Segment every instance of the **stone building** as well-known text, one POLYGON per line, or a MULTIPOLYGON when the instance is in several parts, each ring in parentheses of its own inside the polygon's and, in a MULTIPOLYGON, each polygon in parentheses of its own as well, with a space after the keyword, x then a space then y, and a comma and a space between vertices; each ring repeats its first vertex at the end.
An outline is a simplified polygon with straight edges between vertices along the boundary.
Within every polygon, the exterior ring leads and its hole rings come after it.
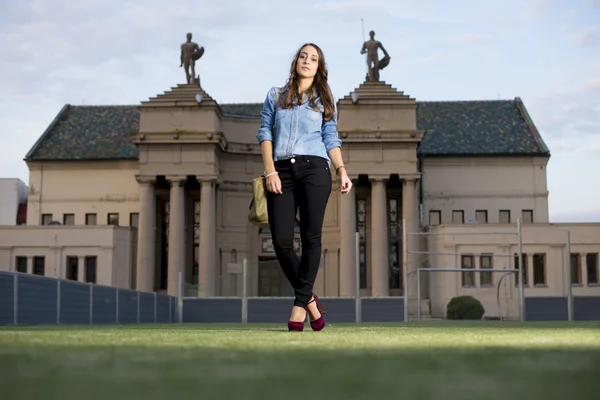
MULTIPOLYGON (((600 294, 598 262, 600 247, 600 226, 592 224, 549 224, 546 167, 551 155, 521 99, 480 101, 419 101, 383 82, 366 82, 338 100, 338 127, 346 166, 355 185, 351 196, 339 196, 335 183, 325 217, 322 262, 315 289, 321 296, 355 296, 357 285, 362 296, 403 296, 403 219, 409 232, 439 232, 434 236, 409 235, 407 267, 409 298, 416 299, 416 266, 464 268, 466 273, 425 273, 421 288, 423 310, 441 316, 450 297, 474 292, 492 316, 503 312, 515 317, 517 296, 514 273, 498 285, 500 274, 472 273, 468 269, 515 268, 514 257, 518 249, 516 233, 516 218, 522 218, 526 295, 563 295, 569 278, 579 294, 600 294), (571 255, 567 256, 563 230, 571 230, 571 255), (471 234, 458 237, 441 232, 458 231, 471 234), (504 303, 500 312, 497 305, 497 290, 504 303), (570 259, 572 271, 564 273, 570 259)), ((0 228, 0 237, 12 244, 0 248, 0 265, 7 269, 177 295, 181 271, 187 296, 241 296, 242 278, 236 265, 246 258, 249 263, 249 296, 284 296, 291 292, 276 262, 268 231, 262 231, 247 222, 252 180, 264 171, 256 136, 262 104, 219 104, 197 84, 181 84, 138 105, 90 106, 65 105, 25 157, 30 173, 26 227, 0 228)))

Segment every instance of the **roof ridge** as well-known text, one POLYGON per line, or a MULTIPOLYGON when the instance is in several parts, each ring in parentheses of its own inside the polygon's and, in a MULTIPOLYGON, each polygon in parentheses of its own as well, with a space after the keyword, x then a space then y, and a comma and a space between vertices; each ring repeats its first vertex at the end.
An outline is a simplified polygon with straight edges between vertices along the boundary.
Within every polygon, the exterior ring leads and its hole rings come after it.
POLYGON ((417 103, 471 103, 475 103, 488 102, 492 103, 503 102, 514 102, 517 100, 515 99, 482 99, 480 100, 417 100, 417 103))
POLYGON ((105 105, 99 104, 96 104, 92 105, 71 105, 72 108, 90 108, 109 107, 113 108, 134 107, 140 107, 140 106, 136 104, 126 105, 128 104, 117 105, 113 104, 111 105, 109 104, 105 105))

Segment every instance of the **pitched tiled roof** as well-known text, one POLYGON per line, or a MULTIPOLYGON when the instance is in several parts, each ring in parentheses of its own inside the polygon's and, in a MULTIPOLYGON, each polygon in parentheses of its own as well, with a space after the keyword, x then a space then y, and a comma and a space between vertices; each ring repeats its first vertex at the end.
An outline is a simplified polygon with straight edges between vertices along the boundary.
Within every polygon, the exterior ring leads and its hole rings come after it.
MULTIPOLYGON (((513 100, 468 101, 417 101, 417 129, 426 131, 418 151, 420 156, 455 156, 516 155, 550 155, 549 151, 530 118, 521 100, 517 98, 513 100)), ((25 159, 38 160, 134 159, 138 157, 137 147, 131 142, 130 135, 139 129, 139 106, 74 106, 66 105, 57 117, 27 155, 25 159)), ((232 116, 259 118, 263 103, 246 103, 244 104, 219 104, 222 114, 232 116)))
POLYGON ((426 156, 461 155, 526 155, 549 154, 549 151, 530 118, 521 100, 517 98, 513 100, 469 101, 445 101, 417 102, 417 129, 426 131, 419 149, 419 154, 426 156))
POLYGON ((67 160, 138 159, 138 150, 129 136, 139 130, 139 108, 135 106, 74 106, 66 105, 26 156, 26 159, 39 160, 67 160))

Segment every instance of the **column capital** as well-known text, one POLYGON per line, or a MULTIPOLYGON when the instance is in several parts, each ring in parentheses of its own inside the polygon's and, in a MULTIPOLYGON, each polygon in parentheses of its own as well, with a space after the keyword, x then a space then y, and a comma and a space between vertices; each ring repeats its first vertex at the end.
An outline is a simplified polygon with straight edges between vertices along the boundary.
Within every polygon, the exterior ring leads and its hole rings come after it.
POLYGON ((209 185, 213 186, 222 183, 222 179, 218 176, 212 175, 197 175, 196 178, 201 185, 209 185))
POLYGON ((420 174, 415 174, 417 175, 404 175, 400 177, 402 181, 406 182, 404 184, 413 183, 420 179, 420 174))
POLYGON ((146 175, 136 174, 135 177, 138 183, 152 184, 156 183, 156 176, 150 175, 146 175))
POLYGON ((187 177, 184 175, 168 175, 164 177, 166 178, 165 179, 172 184, 180 184, 180 185, 186 181, 187 177))
POLYGON ((369 181, 372 182, 384 183, 386 181, 390 179, 389 175, 369 175, 369 181))

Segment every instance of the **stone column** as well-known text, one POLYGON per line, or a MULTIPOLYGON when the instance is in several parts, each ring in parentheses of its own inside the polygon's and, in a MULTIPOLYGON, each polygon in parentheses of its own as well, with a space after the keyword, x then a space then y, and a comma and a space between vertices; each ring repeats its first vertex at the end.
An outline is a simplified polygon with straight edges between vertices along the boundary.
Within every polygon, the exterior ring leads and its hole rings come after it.
POLYGON ((207 297, 214 296, 216 284, 216 219, 215 196, 215 180, 201 180, 201 187, 200 210, 200 232, 199 255, 198 288, 198 297, 207 297))
MULTIPOLYGON (((415 178, 405 178, 403 181, 403 190, 402 195, 403 209, 402 214, 404 219, 406 219, 406 233, 413 233, 417 232, 417 227, 416 223, 417 219, 417 214, 415 194, 415 178)), ((409 275, 407 279, 408 293, 408 297, 414 299, 417 295, 417 279, 416 272, 418 265, 418 258, 416 255, 407 253, 407 272, 409 275)), ((416 251, 419 238, 414 235, 407 235, 407 252, 416 251)))
POLYGON ((389 263, 388 240, 388 232, 385 179, 373 179, 371 193, 371 286, 371 295, 374 297, 380 297, 389 296, 389 263))
POLYGON ((340 281, 339 286, 340 296, 356 296, 357 278, 357 268, 355 236, 357 230, 356 217, 356 196, 353 189, 350 193, 344 195, 339 193, 339 213, 340 237, 340 258, 339 263, 340 267, 339 276, 340 281))
POLYGON ((185 228, 185 205, 184 186, 186 178, 182 176, 171 176, 167 178, 171 184, 170 195, 169 218, 168 258, 167 291, 169 295, 178 296, 179 292, 179 273, 184 271, 185 249, 185 238, 184 234, 185 228))
POLYGON ((139 184, 139 216, 137 246, 136 281, 136 289, 140 291, 149 292, 154 291, 155 263, 155 247, 156 201, 154 187, 155 177, 137 177, 139 184))

